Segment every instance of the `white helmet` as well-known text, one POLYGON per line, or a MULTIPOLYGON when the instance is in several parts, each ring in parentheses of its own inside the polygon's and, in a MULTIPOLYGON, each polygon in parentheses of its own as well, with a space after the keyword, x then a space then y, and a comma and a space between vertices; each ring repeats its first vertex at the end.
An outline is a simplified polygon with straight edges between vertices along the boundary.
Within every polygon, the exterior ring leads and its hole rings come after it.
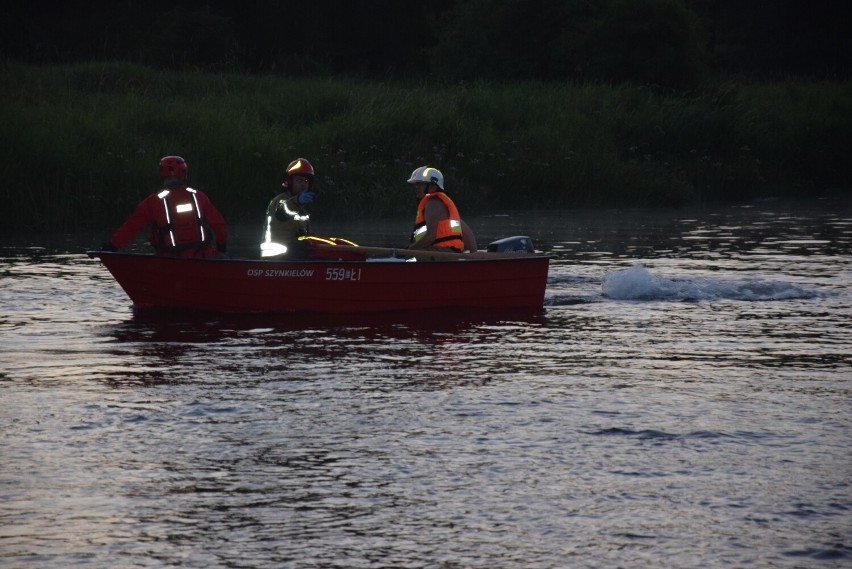
POLYGON ((442 173, 438 170, 434 168, 426 166, 423 166, 416 169, 412 172, 411 177, 406 181, 409 183, 416 183, 421 182, 430 183, 434 183, 442 190, 444 190, 444 179, 442 173))

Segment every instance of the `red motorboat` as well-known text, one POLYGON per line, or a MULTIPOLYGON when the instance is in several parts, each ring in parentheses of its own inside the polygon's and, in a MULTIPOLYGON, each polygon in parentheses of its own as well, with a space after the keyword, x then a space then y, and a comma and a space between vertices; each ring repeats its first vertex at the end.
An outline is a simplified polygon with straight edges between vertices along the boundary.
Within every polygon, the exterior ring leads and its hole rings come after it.
POLYGON ((549 256, 525 252, 479 252, 466 254, 419 252, 368 247, 345 247, 365 256, 366 260, 315 260, 300 262, 272 260, 228 259, 191 259, 99 251, 88 252, 90 257, 100 259, 137 307, 165 307, 231 313, 309 312, 334 314, 445 309, 542 309, 549 265, 549 256), (374 254, 385 254, 382 258, 370 259, 374 254))

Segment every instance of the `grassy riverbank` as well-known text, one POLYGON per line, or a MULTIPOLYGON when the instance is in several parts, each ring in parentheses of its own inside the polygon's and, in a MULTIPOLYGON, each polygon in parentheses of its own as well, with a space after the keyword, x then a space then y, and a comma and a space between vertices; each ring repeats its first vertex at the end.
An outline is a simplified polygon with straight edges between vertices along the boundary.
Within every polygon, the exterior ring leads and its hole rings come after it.
POLYGON ((164 154, 181 154, 189 161, 192 184, 206 191, 231 222, 259 219, 280 181, 284 165, 299 155, 311 159, 318 171, 317 215, 382 217, 414 208, 405 180, 414 167, 427 163, 443 169, 448 191, 464 212, 542 208, 670 206, 777 195, 798 196, 847 188, 852 180, 845 164, 852 149, 852 83, 719 83, 689 96, 668 96, 645 87, 571 83, 449 86, 408 86, 337 79, 302 79, 168 72, 119 63, 97 63, 38 68, 4 61, 0 83, 2 198, 7 230, 75 230, 116 226, 140 199, 157 188, 156 162, 164 154))

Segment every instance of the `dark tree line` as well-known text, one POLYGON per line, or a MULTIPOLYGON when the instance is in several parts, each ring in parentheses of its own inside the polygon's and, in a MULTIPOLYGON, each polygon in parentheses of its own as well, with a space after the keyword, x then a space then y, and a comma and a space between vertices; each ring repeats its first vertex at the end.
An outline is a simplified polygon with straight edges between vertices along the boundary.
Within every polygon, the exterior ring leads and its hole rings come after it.
POLYGON ((1 52, 4 57, 34 63, 92 60, 124 60, 162 68, 290 74, 331 74, 370 78, 461 80, 569 79, 637 82, 686 89, 709 75, 741 73, 759 77, 849 78, 852 41, 845 29, 845 0, 347 0, 245 0, 167 1, 117 0, 110 2, 14 2, 0 9, 1 52))

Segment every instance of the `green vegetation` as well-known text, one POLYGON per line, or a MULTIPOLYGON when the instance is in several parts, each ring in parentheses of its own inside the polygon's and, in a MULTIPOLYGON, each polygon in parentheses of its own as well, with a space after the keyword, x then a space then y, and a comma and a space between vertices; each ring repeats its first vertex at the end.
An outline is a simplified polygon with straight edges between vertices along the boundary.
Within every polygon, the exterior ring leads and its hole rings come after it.
POLYGON ((5 61, 0 82, 2 200, 7 230, 73 230, 114 228, 144 196, 157 189, 156 166, 161 155, 180 154, 188 160, 192 185, 205 190, 231 223, 257 220, 279 185, 285 164, 297 156, 309 158, 317 169, 320 196, 315 208, 325 216, 387 216, 411 209, 411 195, 404 181, 416 165, 431 164, 445 172, 448 191, 464 212, 543 208, 667 206, 781 195, 806 195, 850 186, 846 161, 852 149, 852 82, 729 82, 707 85, 686 95, 670 95, 645 86, 571 82, 473 83, 451 86, 411 85, 353 80, 166 71, 122 63, 92 63, 39 67, 5 61))

